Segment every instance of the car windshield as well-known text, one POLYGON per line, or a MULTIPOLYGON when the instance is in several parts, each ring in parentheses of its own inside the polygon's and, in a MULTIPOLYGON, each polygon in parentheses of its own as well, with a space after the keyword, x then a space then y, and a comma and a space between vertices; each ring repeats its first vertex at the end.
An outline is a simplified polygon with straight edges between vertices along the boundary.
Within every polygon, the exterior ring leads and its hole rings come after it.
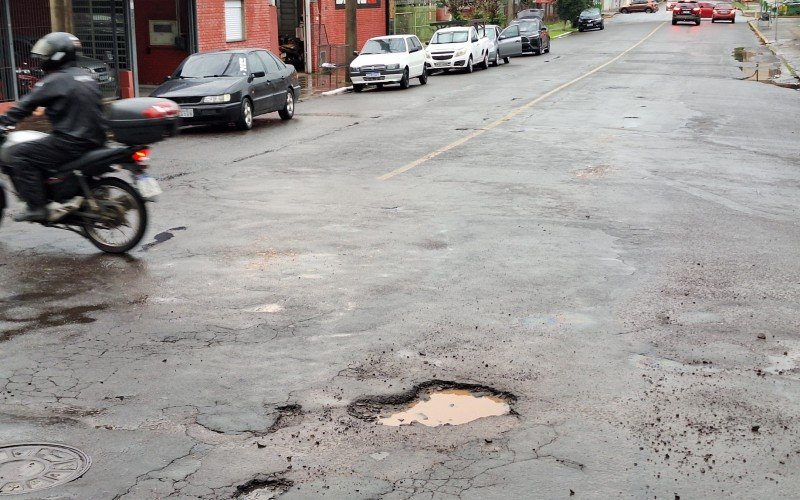
POLYGON ((732 9, 732 5, 731 4, 727 4, 721 3, 722 4, 718 4, 714 7, 717 9, 721 9, 723 10, 728 9, 732 9))
POLYGON ((480 28, 479 27, 478 32, 479 37, 483 37, 485 36, 491 40, 494 40, 496 35, 496 30, 494 29, 487 29, 480 28))
POLYGON ((361 53, 362 55, 371 54, 402 53, 406 52, 406 46, 405 41, 401 38, 392 38, 390 39, 373 39, 366 42, 361 53))
POLYGON ((431 40, 430 44, 462 43, 468 41, 469 31, 467 30, 457 31, 437 32, 431 40))
POLYGON ((580 15, 582 17, 591 17, 596 16, 600 14, 600 11, 597 9, 587 9, 583 11, 582 11, 580 15))
POLYGON ((520 29, 520 32, 534 32, 538 30, 538 25, 536 21, 514 21, 511 25, 519 25, 520 29))
POLYGON ((247 59, 244 54, 232 53, 210 53, 208 54, 198 54, 189 57, 175 75, 176 78, 230 77, 237 76, 248 76, 247 59))

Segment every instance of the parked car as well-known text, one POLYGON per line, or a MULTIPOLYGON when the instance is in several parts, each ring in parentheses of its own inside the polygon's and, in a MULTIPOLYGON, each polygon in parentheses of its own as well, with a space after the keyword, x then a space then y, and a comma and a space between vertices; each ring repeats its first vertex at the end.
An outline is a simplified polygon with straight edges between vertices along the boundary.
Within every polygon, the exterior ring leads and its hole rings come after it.
POLYGON ((578 31, 581 32, 591 29, 595 29, 604 30, 604 22, 600 10, 596 8, 590 8, 581 12, 578 18, 578 31))
POLYGON ((442 69, 446 70, 463 69, 470 74, 476 64, 488 69, 488 58, 489 45, 486 38, 479 38, 476 27, 450 27, 438 30, 433 34, 426 51, 426 64, 429 69, 442 69))
POLYGON ((709 19, 713 17, 713 13, 716 2, 706 2, 702 1, 697 3, 700 10, 700 17, 703 18, 709 19))
POLYGON ((625 14, 636 12, 643 12, 650 13, 658 11, 658 7, 657 3, 652 0, 631 0, 630 4, 620 7, 619 12, 625 14))
POLYGON ((402 89, 409 88, 411 78, 418 78, 421 85, 427 84, 428 75, 426 65, 426 57, 422 44, 416 35, 395 35, 372 38, 368 40, 352 62, 349 69, 354 92, 361 92, 367 84, 375 84, 398 83, 402 89))
POLYGON ((732 4, 724 3, 719 3, 715 5, 712 15, 712 24, 719 20, 727 20, 731 22, 731 23, 735 23, 736 11, 732 4))
MULTIPOLYGON (((497 66, 501 60, 508 65, 510 57, 522 56, 522 38, 520 34, 519 26, 513 25, 501 31, 498 25, 486 25, 485 30, 486 38, 489 43, 489 58, 493 65, 497 66)), ((478 28, 479 36, 482 32, 482 28, 478 28)))
POLYGON ((672 25, 676 25, 680 22, 693 22, 697 25, 701 25, 700 9, 696 2, 680 2, 673 8, 672 21, 672 25))
POLYGON ((510 26, 519 26, 520 34, 522 38, 522 53, 532 53, 539 55, 550 51, 550 39, 548 29, 540 19, 536 18, 528 18, 511 21, 510 26))
POLYGON ((296 70, 292 65, 287 65, 266 49, 236 49, 194 54, 186 58, 166 81, 152 92, 150 96, 170 99, 181 106, 182 124, 235 123, 238 128, 245 130, 252 128, 254 116, 277 111, 282 119, 287 120, 293 117, 296 101, 300 94, 300 86, 296 70))

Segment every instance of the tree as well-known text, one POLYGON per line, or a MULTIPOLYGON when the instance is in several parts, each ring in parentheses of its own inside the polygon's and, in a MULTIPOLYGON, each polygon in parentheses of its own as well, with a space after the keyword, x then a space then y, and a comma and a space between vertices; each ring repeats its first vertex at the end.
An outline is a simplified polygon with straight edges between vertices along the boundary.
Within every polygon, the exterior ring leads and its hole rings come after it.
POLYGON ((468 5, 472 0, 441 0, 447 8, 451 15, 454 20, 460 20, 463 18, 462 13, 462 9, 468 5))
POLYGON ((559 18, 564 21, 569 21, 574 24, 577 17, 579 16, 580 12, 588 8, 593 4, 591 0, 557 0, 556 5, 556 12, 559 18))
POLYGON ((502 0, 474 0, 476 11, 476 15, 484 19, 488 22, 496 21, 500 21, 500 14, 502 7, 502 0))

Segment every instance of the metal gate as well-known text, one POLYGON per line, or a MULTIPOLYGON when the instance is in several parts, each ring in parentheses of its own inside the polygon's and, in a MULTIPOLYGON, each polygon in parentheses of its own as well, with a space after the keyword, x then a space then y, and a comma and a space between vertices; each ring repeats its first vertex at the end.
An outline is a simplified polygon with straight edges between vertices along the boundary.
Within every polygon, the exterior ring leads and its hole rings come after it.
POLYGON ((78 65, 91 72, 102 88, 104 97, 111 99, 119 97, 119 87, 118 70, 131 68, 130 53, 127 33, 128 13, 125 0, 74 0, 70 3, 57 0, 0 0, 0 102, 16 100, 30 92, 38 81, 45 76, 37 60, 31 57, 31 50, 38 39, 53 31, 72 31, 81 41, 83 49, 77 60, 78 65))

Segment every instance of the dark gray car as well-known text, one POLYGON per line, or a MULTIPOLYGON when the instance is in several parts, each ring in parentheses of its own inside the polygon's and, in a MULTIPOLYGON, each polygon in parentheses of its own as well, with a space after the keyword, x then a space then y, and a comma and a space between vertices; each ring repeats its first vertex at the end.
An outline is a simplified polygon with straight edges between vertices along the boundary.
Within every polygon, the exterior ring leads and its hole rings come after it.
POLYGON ((277 111, 282 119, 287 120, 292 118, 296 101, 299 97, 301 89, 295 67, 285 64, 267 49, 241 49, 194 54, 185 59, 165 83, 158 87, 150 96, 170 99, 181 106, 182 124, 235 123, 238 128, 245 130, 252 128, 254 116, 277 111))

